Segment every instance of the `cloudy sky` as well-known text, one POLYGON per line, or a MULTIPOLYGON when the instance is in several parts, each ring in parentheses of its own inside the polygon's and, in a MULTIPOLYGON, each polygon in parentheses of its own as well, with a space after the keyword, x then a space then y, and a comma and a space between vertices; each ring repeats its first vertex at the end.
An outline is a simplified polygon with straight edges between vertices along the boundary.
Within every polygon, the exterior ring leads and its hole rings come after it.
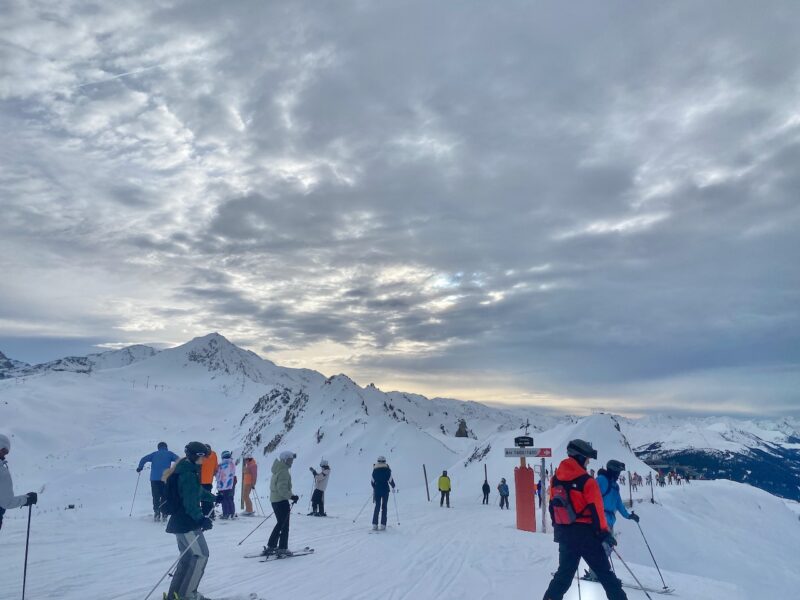
POLYGON ((107 2, 4 0, 0 21, 0 351, 29 363, 129 343, 177 344, 212 330, 281 364, 347 373, 363 385, 463 398, 539 404, 576 411, 800 414, 800 8, 795 1, 754 2, 323 2, 211 1, 107 2))

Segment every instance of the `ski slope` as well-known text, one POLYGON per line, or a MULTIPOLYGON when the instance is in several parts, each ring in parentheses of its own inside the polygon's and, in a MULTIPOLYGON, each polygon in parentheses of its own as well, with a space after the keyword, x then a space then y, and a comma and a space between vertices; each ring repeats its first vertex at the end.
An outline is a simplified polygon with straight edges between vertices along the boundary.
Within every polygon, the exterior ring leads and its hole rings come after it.
MULTIPOLYGON (((269 521, 242 546, 236 544, 258 522, 248 519, 218 524, 207 536, 212 556, 200 590, 211 598, 247 599, 253 591, 264 598, 392 599, 541 598, 557 562, 557 548, 549 535, 516 531, 514 512, 498 510, 495 487, 502 476, 513 486, 514 459, 504 458, 503 451, 519 433, 520 414, 531 419, 536 446, 552 447, 556 464, 572 437, 592 440, 600 455, 594 469, 615 457, 644 476, 649 468, 634 456, 625 434, 631 423, 602 413, 583 418, 540 415, 534 409, 509 411, 358 386, 344 375, 327 378, 313 371, 281 368, 212 334, 167 351, 95 357, 88 372, 43 368, 26 377, 0 380, 0 428, 12 436, 11 466, 17 493, 45 488, 33 513, 27 596, 30 600, 142 599, 177 556, 174 538, 150 520, 149 471, 144 470, 130 517, 138 460, 163 439, 179 454, 186 442, 197 439, 238 456, 252 447, 260 466, 259 491, 266 492, 273 453, 263 454, 265 444, 280 435, 277 451, 290 448, 299 454, 293 470, 295 492, 302 496, 292 523, 290 547, 314 546, 315 555, 264 564, 241 557, 263 546, 273 523, 269 521), (385 534, 370 534, 370 505, 355 524, 353 519, 369 497, 371 465, 379 453, 387 456, 400 490, 385 534), (312 480, 308 469, 325 457, 333 468, 326 499, 328 513, 341 518, 317 519, 306 516, 312 480), (434 481, 445 468, 453 479, 452 509, 440 509, 434 481), (492 505, 480 505, 484 466, 492 487, 492 505), (421 465, 426 464, 433 503, 426 500, 421 465), (453 437, 460 419, 466 420, 471 437, 453 437)), ((750 486, 726 481, 712 481, 655 489, 657 504, 650 504, 648 488, 633 497, 667 582, 679 598, 726 600, 793 597, 800 584, 796 558, 800 552, 800 523, 793 505, 750 486)), ((3 598, 20 598, 27 510, 6 512, 0 546, 3 598)), ((660 581, 635 524, 622 520, 618 525, 620 552, 646 584, 660 587, 660 581)), ((582 599, 603 598, 596 585, 582 582, 582 599)), ((629 598, 645 598, 641 592, 630 591, 629 598)))
MULTIPOLYGON (((330 495, 327 512, 340 518, 321 519, 306 516, 307 496, 302 497, 292 517, 290 547, 314 546, 314 555, 263 564, 242 556, 263 546, 272 524, 272 518, 240 547, 236 544, 260 521, 251 517, 217 525, 206 534, 212 555, 200 590, 212 598, 247 598, 253 591, 265 598, 393 599, 447 598, 540 598, 557 563, 556 546, 549 535, 520 532, 514 528, 514 511, 499 511, 494 492, 490 506, 481 506, 478 486, 455 479, 451 510, 426 501, 423 488, 401 490, 391 508, 388 531, 370 535, 370 505, 354 525, 353 521, 369 492, 367 483, 357 496, 330 495)), ((677 589, 674 597, 698 600, 784 598, 800 584, 795 561, 800 548, 797 519, 777 499, 747 486, 725 482, 702 482, 666 490, 659 506, 641 501, 636 508, 668 584, 677 589), (725 523, 720 523, 719 508, 725 514, 725 523)), ((177 556, 173 536, 164 533, 163 525, 151 522, 147 494, 139 495, 132 518, 119 490, 105 490, 118 497, 99 510, 95 501, 71 511, 53 506, 47 493, 34 516, 31 538, 28 597, 35 600, 107 599, 122 600, 142 599, 177 556)), ((4 528, 0 556, 8 598, 19 597, 25 530, 25 511, 13 511, 4 528)), ((619 523, 620 552, 646 585, 660 586, 660 581, 633 522, 619 523)), ((604 598, 597 584, 581 583, 583 599, 604 598)), ((628 591, 631 599, 645 598, 640 591, 628 591)), ((102 488, 102 478, 97 477, 98 494, 102 488)), ((577 588, 566 597, 577 598, 577 588)))

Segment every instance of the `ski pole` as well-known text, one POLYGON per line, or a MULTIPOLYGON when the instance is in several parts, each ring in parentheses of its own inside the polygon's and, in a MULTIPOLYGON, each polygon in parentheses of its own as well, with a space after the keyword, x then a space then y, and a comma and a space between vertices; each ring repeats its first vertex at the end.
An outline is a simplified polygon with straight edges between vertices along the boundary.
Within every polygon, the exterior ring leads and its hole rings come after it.
POLYGON ((129 514, 129 518, 130 516, 131 518, 134 505, 135 499, 138 489, 139 481, 140 481, 141 471, 139 471, 137 477, 136 485, 132 501, 131 508, 129 514))
POLYGON ((619 559, 626 569, 628 571, 649 600, 652 600, 652 598, 648 592, 618 552, 615 547, 612 547, 613 553, 616 554, 619 559))
POLYGON ((30 529, 31 519, 32 506, 33 505, 29 504, 29 508, 27 530, 26 541, 24 566, 23 581, 22 600, 25 600, 26 583, 27 573, 28 554, 29 546, 30 529))
POLYGON ((261 501, 260 496, 256 491, 256 500, 262 515, 262 516, 266 514, 261 501))
POLYGON ((400 524, 399 513, 398 508, 398 504, 396 498, 396 493, 394 489, 392 490, 395 507, 397 519, 397 523, 399 527, 400 524))
POLYGON ((374 496, 371 492, 370 494, 365 502, 362 506, 355 518, 353 519, 353 523, 355 523, 363 511, 370 499, 374 496))
POLYGON ((576 572, 576 577, 578 588, 578 594, 579 600, 582 600, 581 590, 580 579, 580 559, 578 563, 578 568, 576 572))
POLYGON ((274 511, 271 513, 263 519, 261 523, 260 523, 244 538, 236 545, 240 545, 239 546, 247 539, 259 528, 274 514, 274 511))
POLYGON ((654 556, 641 527, 637 521, 637 525, 642 535, 649 552, 658 572, 663 584, 664 589, 669 589, 665 582, 662 574, 654 556))

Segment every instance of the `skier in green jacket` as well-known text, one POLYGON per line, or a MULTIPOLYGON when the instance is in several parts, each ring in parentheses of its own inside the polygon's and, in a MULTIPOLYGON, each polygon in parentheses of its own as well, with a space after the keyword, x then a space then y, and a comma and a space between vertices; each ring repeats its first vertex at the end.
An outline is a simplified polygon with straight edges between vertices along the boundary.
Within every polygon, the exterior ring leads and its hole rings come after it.
POLYGON ((276 554, 281 557, 293 554, 288 549, 289 526, 291 507, 298 501, 299 497, 293 494, 290 469, 297 454, 290 451, 282 451, 272 466, 272 478, 270 484, 270 500, 275 514, 276 522, 264 551, 265 555, 276 554))
POLYGON ((185 457, 178 461, 172 470, 165 473, 167 481, 166 490, 167 502, 170 506, 172 512, 165 532, 175 534, 181 557, 172 580, 168 593, 164 596, 164 600, 208 600, 197 591, 209 557, 209 551, 203 532, 212 528, 213 525, 208 515, 204 515, 201 509, 201 501, 216 502, 217 497, 201 487, 200 480, 200 468, 208 453, 207 445, 194 441, 185 446, 185 457))

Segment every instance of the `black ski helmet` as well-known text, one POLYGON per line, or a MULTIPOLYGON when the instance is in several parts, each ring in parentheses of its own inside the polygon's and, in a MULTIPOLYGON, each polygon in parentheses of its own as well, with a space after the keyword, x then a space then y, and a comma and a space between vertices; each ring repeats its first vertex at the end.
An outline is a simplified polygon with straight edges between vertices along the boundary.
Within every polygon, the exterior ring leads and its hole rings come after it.
POLYGON ((611 459, 607 462, 606 469, 607 471, 619 474, 627 469, 624 463, 620 461, 611 459))
POLYGON ((185 448, 185 452, 186 456, 190 461, 194 462, 198 457, 203 456, 207 456, 209 453, 206 445, 200 442, 194 441, 188 443, 185 448))
POLYGON ((597 452, 590 443, 580 439, 575 439, 570 441, 567 447, 567 455, 571 457, 582 457, 585 459, 597 459, 597 452))
POLYGON ((162 441, 157 444, 157 449, 162 450, 166 450, 168 449, 168 445, 166 444, 167 443, 162 441))

